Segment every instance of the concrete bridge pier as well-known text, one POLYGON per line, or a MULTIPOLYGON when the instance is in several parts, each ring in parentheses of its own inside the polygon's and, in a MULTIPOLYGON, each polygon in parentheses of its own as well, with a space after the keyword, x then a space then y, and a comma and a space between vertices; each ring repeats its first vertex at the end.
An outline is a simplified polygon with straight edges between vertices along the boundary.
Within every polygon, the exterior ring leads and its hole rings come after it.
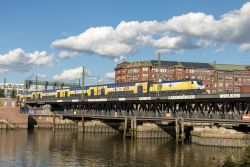
POLYGON ((137 126, 136 116, 126 116, 124 122, 125 120, 124 126, 124 130, 123 137, 127 137, 136 138, 137 126), (130 122, 130 127, 129 125, 130 122))
POLYGON ((180 119, 176 118, 175 121, 175 128, 176 136, 175 134, 176 140, 177 141, 182 141, 182 143, 185 139, 186 134, 185 136, 184 125, 184 121, 181 117, 180 119))

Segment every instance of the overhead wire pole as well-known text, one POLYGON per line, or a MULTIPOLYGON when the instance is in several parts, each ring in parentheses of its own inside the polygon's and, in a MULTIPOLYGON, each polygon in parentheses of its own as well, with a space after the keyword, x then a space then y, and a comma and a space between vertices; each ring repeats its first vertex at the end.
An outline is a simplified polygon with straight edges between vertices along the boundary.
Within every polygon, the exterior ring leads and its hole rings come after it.
POLYGON ((157 55, 158 59, 158 67, 157 80, 157 94, 159 97, 160 93, 159 94, 160 91, 160 83, 159 85, 160 81, 160 72, 161 64, 160 57, 160 53, 159 51, 157 55))
POLYGON ((96 80, 96 86, 97 90, 96 88, 97 94, 98 97, 99 95, 99 85, 98 87, 99 82, 99 78, 101 77, 97 76, 91 76, 87 75, 84 77, 89 78, 95 78, 96 80))
POLYGON ((6 97, 6 78, 4 78, 4 97, 6 97))
POLYGON ((38 89, 38 76, 36 74, 36 79, 35 92, 36 90, 35 95, 36 96, 35 99, 39 98, 38 97, 37 95, 38 89))
POLYGON ((84 66, 82 66, 82 101, 84 98, 84 86, 85 78, 84 80, 85 76, 85 73, 84 66))

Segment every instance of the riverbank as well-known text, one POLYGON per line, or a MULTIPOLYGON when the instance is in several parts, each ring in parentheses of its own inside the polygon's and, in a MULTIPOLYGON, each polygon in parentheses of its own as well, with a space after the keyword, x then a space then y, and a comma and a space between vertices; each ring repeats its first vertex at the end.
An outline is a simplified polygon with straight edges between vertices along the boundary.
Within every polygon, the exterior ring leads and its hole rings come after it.
POLYGON ((3 107, 5 108, 0 108, 0 120, 3 120, 1 124, 2 124, 1 126, 2 128, 6 128, 11 127, 8 125, 14 125, 10 128, 24 129, 28 129, 28 115, 26 114, 21 114, 20 112, 20 108, 18 107, 3 107))

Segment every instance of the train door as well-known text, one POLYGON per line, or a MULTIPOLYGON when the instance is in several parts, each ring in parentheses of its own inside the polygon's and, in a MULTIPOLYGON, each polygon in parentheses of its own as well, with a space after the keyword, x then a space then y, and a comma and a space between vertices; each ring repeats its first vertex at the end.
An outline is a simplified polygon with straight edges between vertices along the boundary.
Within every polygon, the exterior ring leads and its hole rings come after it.
POLYGON ((34 93, 32 98, 35 99, 35 95, 34 93))
POLYGON ((137 86, 137 94, 139 94, 139 95, 143 93, 143 86, 137 86))
POLYGON ((105 94, 105 89, 103 87, 101 90, 101 96, 104 96, 105 94))
POLYGON ((38 99, 41 99, 41 94, 39 93, 38 95, 38 99))
POLYGON ((57 92, 57 98, 60 98, 60 92, 57 92))
POLYGON ((91 89, 90 96, 94 96, 94 89, 91 89))
POLYGON ((68 91, 65 91, 65 97, 68 97, 68 91))

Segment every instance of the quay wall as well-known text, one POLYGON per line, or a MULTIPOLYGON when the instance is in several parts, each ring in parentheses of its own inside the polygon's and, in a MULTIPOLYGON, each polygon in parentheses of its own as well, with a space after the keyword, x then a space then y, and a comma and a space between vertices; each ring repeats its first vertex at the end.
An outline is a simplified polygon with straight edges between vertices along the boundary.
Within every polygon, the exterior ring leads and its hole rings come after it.
POLYGON ((83 122, 78 122, 78 130, 81 132, 99 133, 115 133, 119 132, 119 131, 111 126, 100 121, 94 120, 90 121, 88 121, 84 122, 84 126, 82 123, 83 122))
MULTIPOLYGON (((171 130, 170 128, 172 127, 168 127, 167 126, 168 130, 162 128, 152 123, 143 123, 142 125, 138 125, 136 129, 136 138, 169 138, 172 136, 166 131, 170 131, 171 130)), ((173 128, 172 129, 173 131, 173 128)))
POLYGON ((0 119, 5 120, 14 125, 15 125, 15 128, 23 129, 27 129, 28 127, 28 115, 26 114, 21 114, 20 112, 20 108, 18 107, 1 107, 0 110, 0 119))
POLYGON ((223 127, 218 128, 214 127, 212 128, 206 127, 204 128, 194 128, 194 129, 191 133, 191 140, 192 142, 200 145, 210 146, 214 146, 233 147, 245 147, 250 144, 249 135, 244 133, 235 131, 236 130, 221 128, 223 127))
POLYGON ((74 121, 67 119, 63 119, 57 116, 56 115, 55 119, 53 115, 46 116, 42 116, 43 115, 39 116, 31 116, 33 117, 29 119, 34 122, 34 128, 41 129, 73 129, 77 129, 77 123, 74 122, 74 121))

